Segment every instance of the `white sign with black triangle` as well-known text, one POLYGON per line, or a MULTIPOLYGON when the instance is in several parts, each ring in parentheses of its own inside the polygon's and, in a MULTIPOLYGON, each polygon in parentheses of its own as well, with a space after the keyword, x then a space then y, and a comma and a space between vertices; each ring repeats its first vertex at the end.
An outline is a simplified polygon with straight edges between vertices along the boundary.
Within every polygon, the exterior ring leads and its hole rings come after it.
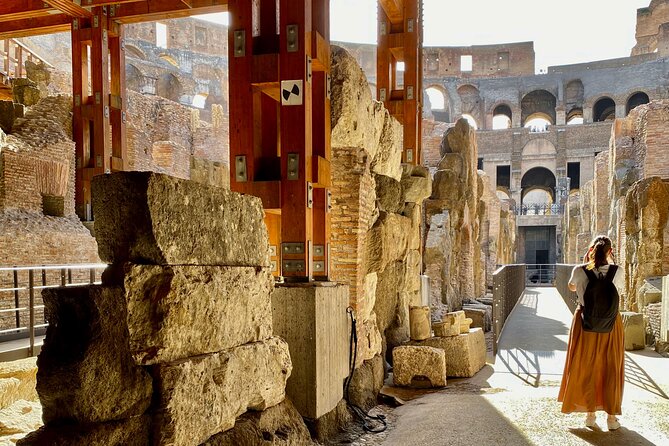
POLYGON ((303 80, 285 80, 281 82, 281 103, 286 106, 293 105, 302 105, 303 101, 303 80))

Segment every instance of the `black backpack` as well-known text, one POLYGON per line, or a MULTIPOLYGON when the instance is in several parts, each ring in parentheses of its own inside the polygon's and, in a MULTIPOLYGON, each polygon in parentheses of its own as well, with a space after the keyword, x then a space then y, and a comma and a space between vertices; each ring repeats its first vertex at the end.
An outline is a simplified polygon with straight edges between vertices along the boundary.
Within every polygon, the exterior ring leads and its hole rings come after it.
POLYGON ((584 305, 581 312, 583 330, 590 332, 607 333, 612 331, 619 309, 619 295, 616 287, 613 283, 613 278, 618 268, 616 265, 610 265, 605 277, 598 277, 593 271, 583 267, 584 270, 589 280, 584 295, 584 305))

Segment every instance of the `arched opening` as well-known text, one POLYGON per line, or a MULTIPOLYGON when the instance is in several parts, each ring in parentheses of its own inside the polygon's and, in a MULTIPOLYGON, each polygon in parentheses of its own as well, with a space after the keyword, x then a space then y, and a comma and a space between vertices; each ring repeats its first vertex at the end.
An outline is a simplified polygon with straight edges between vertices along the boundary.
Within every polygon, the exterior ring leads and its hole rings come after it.
POLYGON ((534 119, 540 117, 544 119, 551 125, 555 123, 556 117, 556 113, 555 109, 556 105, 556 99, 554 95, 545 90, 535 90, 525 95, 521 102, 521 124, 524 128, 530 119, 534 119))
POLYGON ((445 99, 443 93, 438 89, 434 87, 426 88, 426 92, 429 98, 432 111, 439 110, 444 110, 445 106, 445 99))
POLYGON ((511 200, 510 194, 506 188, 499 188, 499 186, 496 192, 496 196, 501 200, 511 200))
POLYGON ((548 206, 554 203, 555 197, 556 177, 550 170, 544 167, 534 167, 526 172, 521 179, 521 203, 529 209, 536 204, 535 211, 539 213, 541 209, 545 213, 548 206))
POLYGON ((156 85, 156 95, 166 98, 175 102, 179 102, 179 100, 183 93, 183 88, 181 83, 176 76, 170 73, 166 73, 157 80, 156 85))
POLYGON ((551 116, 541 112, 537 112, 527 117, 524 126, 525 128, 529 128, 531 133, 541 133, 548 132, 551 124, 552 126, 551 116))
POLYGON ((568 125, 572 125, 583 124, 583 110, 580 108, 573 108, 567 115, 566 120, 566 124, 568 125))
POLYGON ((615 119, 615 109, 616 105, 614 100, 608 97, 601 97, 595 104, 593 108, 593 122, 601 122, 613 120, 615 119))
POLYGON ((192 104, 193 107, 201 109, 204 109, 207 102, 207 99, 208 95, 204 93, 199 93, 193 97, 192 104))
POLYGON ((465 119, 474 130, 478 130, 478 125, 474 117, 468 114, 464 114, 463 113, 462 118, 465 119))
POLYGON ((504 104, 499 104, 493 111, 493 115, 492 126, 494 130, 499 129, 507 129, 511 128, 512 124, 512 113, 511 109, 508 105, 504 104))
POLYGON ((649 97, 646 93, 642 92, 637 92, 630 96, 626 105, 626 114, 628 114, 635 108, 640 105, 649 103, 650 101, 649 97))

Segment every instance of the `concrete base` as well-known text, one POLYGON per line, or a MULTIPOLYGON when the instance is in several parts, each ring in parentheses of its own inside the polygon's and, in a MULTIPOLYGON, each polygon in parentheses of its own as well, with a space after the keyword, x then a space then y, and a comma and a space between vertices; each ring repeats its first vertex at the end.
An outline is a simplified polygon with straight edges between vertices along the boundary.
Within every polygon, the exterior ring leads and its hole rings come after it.
POLYGON ((643 314, 631 312, 622 312, 621 314, 624 328, 624 343, 626 351, 644 349, 645 347, 645 336, 646 338, 645 324, 643 314))
POLYGON ((349 303, 348 286, 329 282, 278 284, 272 294, 272 310, 274 334, 287 340, 293 365, 292 373, 287 382, 286 393, 300 414, 305 418, 318 419, 334 409, 343 397, 343 383, 348 375, 349 355, 348 349, 350 332, 346 309, 349 303))
POLYGON ((486 347, 484 334, 482 328, 473 328, 467 333, 449 337, 433 337, 423 341, 410 341, 407 345, 424 346, 428 346, 443 349, 445 353, 446 361, 446 369, 448 377, 473 377, 479 370, 485 366, 486 360, 486 347))

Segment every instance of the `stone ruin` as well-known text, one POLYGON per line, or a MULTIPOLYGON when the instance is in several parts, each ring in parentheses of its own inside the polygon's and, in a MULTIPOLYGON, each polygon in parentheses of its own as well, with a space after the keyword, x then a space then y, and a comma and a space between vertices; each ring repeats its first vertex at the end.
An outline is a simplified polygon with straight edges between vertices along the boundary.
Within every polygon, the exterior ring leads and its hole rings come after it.
MULTIPOLYGON (((514 263, 515 256, 515 240, 516 232, 515 217, 509 201, 499 199, 491 186, 489 178, 484 172, 477 170, 477 152, 476 133, 463 118, 447 130, 443 137, 440 150, 442 158, 436 166, 431 196, 425 203, 425 215, 426 235, 424 257, 425 273, 430 279, 430 304, 434 320, 440 320, 444 313, 463 309, 463 305, 480 298, 484 298, 492 286, 492 275, 498 264, 514 263)), ((490 312, 485 318, 490 321, 490 312)))
POLYGON ((608 234, 613 241, 615 260, 624 270, 626 287, 621 292, 621 309, 643 314, 646 320, 647 342, 658 346, 663 339, 661 335, 662 291, 661 277, 669 274, 669 169, 665 142, 669 137, 666 122, 669 118, 669 101, 662 100, 639 106, 630 112, 627 118, 616 120, 612 128, 609 150, 597 154, 594 179, 582 186, 580 193, 569 195, 563 226, 565 235, 563 249, 566 263, 579 263, 593 237, 599 234, 608 234))
POLYGON ((289 436, 293 444, 309 444, 309 433, 284 393, 292 367, 287 342, 273 335, 270 296, 274 284, 269 268, 269 246, 260 199, 157 174, 136 172, 99 176, 93 181, 96 232, 101 260, 110 264, 103 277, 103 285, 46 290, 43 297, 50 326, 38 361, 37 384, 45 426, 19 441, 17 445, 84 445, 137 444, 213 445, 234 444, 240 430, 265 440, 289 436), (199 225, 198 213, 209 213, 212 225, 199 225), (284 424, 276 425, 278 417, 284 424))

